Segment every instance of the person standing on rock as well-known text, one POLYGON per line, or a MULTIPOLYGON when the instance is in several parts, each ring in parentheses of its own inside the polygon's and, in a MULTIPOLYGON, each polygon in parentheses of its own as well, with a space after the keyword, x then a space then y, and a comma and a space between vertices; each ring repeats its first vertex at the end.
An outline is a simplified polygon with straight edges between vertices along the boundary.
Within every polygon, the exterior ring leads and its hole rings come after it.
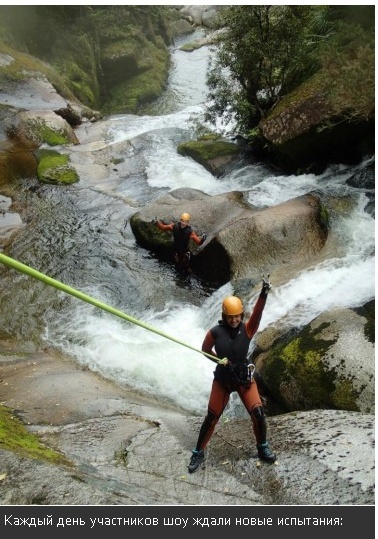
POLYGON ((253 429, 257 444, 258 457, 269 463, 275 462, 276 456, 270 448, 266 438, 267 432, 267 425, 263 407, 256 382, 253 377, 254 365, 248 365, 247 356, 250 342, 258 329, 269 291, 271 287, 268 274, 267 278, 263 278, 262 288, 252 313, 247 322, 243 322, 244 310, 241 300, 235 296, 227 296, 222 303, 222 319, 206 333, 202 346, 202 351, 218 359, 212 360, 217 363, 208 404, 208 411, 200 429, 196 447, 193 451, 188 468, 189 473, 195 472, 205 460, 205 449, 224 410, 229 401, 230 394, 236 391, 249 414, 252 420, 253 429))
POLYGON ((190 263, 191 253, 189 247, 189 240, 193 240, 198 245, 202 245, 206 239, 206 234, 203 234, 200 238, 192 229, 190 225, 190 214, 185 212, 181 214, 179 222, 175 223, 166 224, 157 219, 152 220, 160 230, 173 232, 173 258, 176 270, 180 276, 187 278, 191 272, 190 263))

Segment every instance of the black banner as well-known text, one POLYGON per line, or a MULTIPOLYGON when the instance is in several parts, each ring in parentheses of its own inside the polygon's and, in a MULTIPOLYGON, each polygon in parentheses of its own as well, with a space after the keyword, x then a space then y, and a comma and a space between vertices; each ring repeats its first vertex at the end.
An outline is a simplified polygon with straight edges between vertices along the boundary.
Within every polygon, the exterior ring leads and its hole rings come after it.
POLYGON ((197 539, 215 533, 261 533, 264 539, 277 539, 279 533, 287 533, 290 539, 302 539, 310 534, 322 539, 345 539, 346 535, 357 536, 362 533, 367 538, 373 538, 375 533, 375 506, 258 506, 251 506, 0 506, 0 536, 9 539, 27 533, 28 539, 41 537, 41 533, 47 532, 52 533, 54 538, 65 537, 71 533, 90 532, 111 534, 112 539, 119 537, 124 539, 125 534, 164 533, 164 537, 189 537, 197 539))

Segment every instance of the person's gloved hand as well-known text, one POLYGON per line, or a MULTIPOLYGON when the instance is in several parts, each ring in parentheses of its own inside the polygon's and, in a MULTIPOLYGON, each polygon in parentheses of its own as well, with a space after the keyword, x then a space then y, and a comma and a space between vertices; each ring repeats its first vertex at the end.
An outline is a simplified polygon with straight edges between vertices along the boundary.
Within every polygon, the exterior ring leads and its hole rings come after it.
POLYGON ((224 359, 220 359, 218 362, 218 364, 224 366, 228 365, 228 359, 226 358, 222 358, 224 359))
POLYGON ((262 276, 263 282, 261 291, 261 295, 267 296, 269 291, 271 290, 272 286, 269 280, 270 274, 268 273, 266 277, 263 274, 262 276))
POLYGON ((204 243, 207 237, 207 236, 206 234, 202 234, 201 239, 201 245, 204 243))

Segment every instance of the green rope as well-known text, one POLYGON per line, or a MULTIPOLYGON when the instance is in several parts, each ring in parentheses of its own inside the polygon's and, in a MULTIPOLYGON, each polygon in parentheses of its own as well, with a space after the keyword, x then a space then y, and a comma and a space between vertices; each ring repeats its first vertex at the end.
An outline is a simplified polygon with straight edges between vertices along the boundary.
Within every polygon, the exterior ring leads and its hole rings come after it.
POLYGON ((138 320, 122 312, 71 287, 40 272, 5 255, 0 252, 0 262, 10 267, 41 281, 66 293, 76 297, 101 309, 126 320, 147 330, 155 333, 163 337, 204 355, 213 361, 219 363, 219 359, 212 355, 202 351, 188 344, 162 332, 149 325, 138 320))

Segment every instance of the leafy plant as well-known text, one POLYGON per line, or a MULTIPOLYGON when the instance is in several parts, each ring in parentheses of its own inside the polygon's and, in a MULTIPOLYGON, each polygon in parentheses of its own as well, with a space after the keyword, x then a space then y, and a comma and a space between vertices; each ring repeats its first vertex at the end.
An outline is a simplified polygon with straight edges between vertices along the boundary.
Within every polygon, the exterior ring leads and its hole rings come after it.
POLYGON ((374 24, 369 23, 366 15, 368 6, 288 6, 278 5, 264 6, 250 5, 246 6, 231 6, 223 12, 220 24, 224 29, 219 34, 213 59, 208 71, 207 81, 209 89, 205 121, 215 124, 219 117, 228 122, 233 121, 240 134, 248 135, 271 112, 281 99, 316 74, 321 74, 321 81, 336 115, 340 114, 343 119, 367 119, 372 117, 374 108, 374 24))

